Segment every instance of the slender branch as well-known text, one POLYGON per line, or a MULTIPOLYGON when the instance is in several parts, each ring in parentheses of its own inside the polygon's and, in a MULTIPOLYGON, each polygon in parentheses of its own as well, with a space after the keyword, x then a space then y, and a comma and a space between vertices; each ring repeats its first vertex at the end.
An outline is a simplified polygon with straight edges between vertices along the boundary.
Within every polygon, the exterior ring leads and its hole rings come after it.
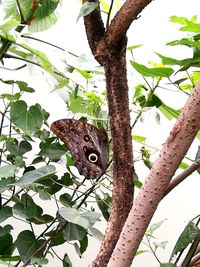
POLYGON ((189 267, 192 267, 196 265, 200 260, 200 248, 198 245, 196 252, 197 250, 197 254, 195 251, 196 254, 192 259, 190 263, 189 267))
POLYGON ((21 37, 28 39, 35 40, 33 41, 41 42, 50 46, 52 46, 60 50, 65 51, 65 49, 63 49, 63 48, 51 43, 37 38, 32 36, 21 35, 21 37))
POLYGON ((20 6, 19 0, 16 0, 17 6, 18 7, 21 19, 21 23, 24 24, 25 22, 25 21, 21 7, 21 4, 20 6))
POLYGON ((191 165, 181 173, 171 180, 171 181, 163 197, 164 197, 173 189, 183 181, 190 175, 199 168, 200 168, 200 159, 198 160, 197 160, 191 165))
POLYGON ((17 67, 13 69, 4 67, 0 67, 0 69, 11 71, 16 71, 24 68, 25 66, 26 68, 26 64, 23 65, 18 67, 17 67))
MULTIPOLYGON (((33 61, 26 59, 20 57, 5 53, 4 56, 6 58, 10 58, 19 60, 35 65, 42 68, 42 65, 33 61)), ((54 70, 53 73, 63 78, 68 79, 65 75, 60 72, 54 70)))
POLYGON ((111 0, 111 2, 108 13, 107 17, 106 28, 107 29, 108 29, 110 20, 110 18, 113 6, 114 0, 111 0))

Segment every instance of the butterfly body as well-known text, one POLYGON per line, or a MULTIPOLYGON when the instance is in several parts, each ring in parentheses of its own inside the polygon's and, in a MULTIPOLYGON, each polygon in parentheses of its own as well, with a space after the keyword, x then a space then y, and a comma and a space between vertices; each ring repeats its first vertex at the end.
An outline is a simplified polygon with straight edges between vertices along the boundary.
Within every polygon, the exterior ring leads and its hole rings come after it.
POLYGON ((108 164, 109 147, 108 146, 108 139, 106 131, 102 128, 100 129, 88 123, 73 119, 63 119, 55 122, 51 124, 51 129, 66 145, 70 151, 75 165, 79 171, 80 174, 85 176, 88 179, 93 179, 97 178, 102 175, 106 168, 108 164))

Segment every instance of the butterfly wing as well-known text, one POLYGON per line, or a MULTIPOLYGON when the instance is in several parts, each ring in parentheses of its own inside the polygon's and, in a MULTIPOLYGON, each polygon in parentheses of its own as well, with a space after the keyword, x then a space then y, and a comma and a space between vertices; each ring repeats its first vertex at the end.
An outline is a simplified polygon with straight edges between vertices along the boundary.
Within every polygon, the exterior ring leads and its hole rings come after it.
POLYGON ((92 125, 88 123, 82 122, 78 120, 72 119, 63 119, 55 122, 51 124, 51 129, 66 145, 70 151, 75 165, 79 171, 79 173, 89 179, 93 179, 97 178, 102 175, 106 168, 108 164, 108 160, 109 150, 107 133, 103 128, 99 129, 92 125))

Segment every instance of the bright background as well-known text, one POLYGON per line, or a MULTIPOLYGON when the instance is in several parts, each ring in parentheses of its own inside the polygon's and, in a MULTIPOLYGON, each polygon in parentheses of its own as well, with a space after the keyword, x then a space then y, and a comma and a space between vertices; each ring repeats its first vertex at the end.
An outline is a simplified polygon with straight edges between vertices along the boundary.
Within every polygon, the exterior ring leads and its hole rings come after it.
MULTIPOLYGON (((135 50, 134 54, 135 58, 138 63, 146 64, 150 61, 160 61, 153 52, 158 52, 167 56, 178 58, 191 56, 189 50, 177 48, 176 50, 165 46, 166 42, 180 38, 183 34, 178 31, 179 25, 169 22, 169 17, 173 15, 186 17, 190 18, 194 15, 199 15, 200 5, 199 0, 182 1, 182 0, 162 0, 154 1, 146 7, 142 13, 140 18, 134 21, 128 32, 128 45, 143 44, 140 49, 135 50)), ((169 241, 166 250, 160 249, 158 255, 161 261, 164 262, 168 260, 173 247, 179 235, 183 228, 189 220, 199 214, 199 204, 200 200, 199 187, 200 183, 198 174, 194 174, 185 181, 169 194, 160 204, 156 212, 152 222, 157 222, 164 219, 167 219, 156 233, 157 241, 169 241)), ((57 24, 48 31, 33 35, 44 40, 57 45, 69 51, 79 55, 83 53, 90 53, 88 46, 82 19, 76 22, 80 7, 79 1, 63 1, 62 7, 59 10, 59 19, 57 24)), ((38 102, 48 111, 51 113, 49 123, 57 119, 64 118, 68 116, 66 105, 62 98, 55 92, 51 92, 53 87, 51 78, 44 76, 40 69, 30 67, 32 77, 30 78, 27 70, 23 70, 13 73, 13 80, 16 74, 17 80, 26 79, 31 86, 36 89, 36 92, 31 98, 27 100, 30 104, 38 102)), ((147 143, 159 148, 164 142, 169 133, 174 121, 168 121, 162 117, 161 126, 153 122, 153 115, 151 112, 145 116, 145 123, 137 125, 134 134, 139 134, 147 137, 147 143)), ((75 266, 88 266, 95 257, 99 249, 100 243, 92 238, 89 243, 89 248, 81 260, 79 259, 73 248, 68 252, 68 248, 64 247, 56 249, 57 253, 62 250, 66 250, 75 266)), ((151 253, 147 252, 135 258, 133 266, 138 267, 155 267, 159 265, 151 253)), ((170 91, 164 91, 160 93, 166 104, 179 108, 184 105, 185 99, 171 97, 170 91)), ((59 60, 68 59, 69 54, 56 50, 52 52, 55 63, 58 67, 63 67, 59 60)), ((142 181, 148 172, 147 169, 140 168, 135 170, 142 181)), ((130 89, 139 82, 136 76, 131 76, 129 81, 130 89)), ((2 78, 10 78, 10 72, 0 69, 2 78)), ((197 140, 189 153, 194 154, 199 144, 197 140)), ((56 265, 56 259, 47 266, 52 267, 56 265)), ((99 226, 103 231, 105 228, 105 223, 100 223, 99 226)), ((47 210, 51 204, 47 204, 47 210)), ((16 62, 17 67, 20 62, 16 62)), ((144 245, 143 249, 148 249, 144 245)), ((10 64, 13 66, 13 60, 10 64)))

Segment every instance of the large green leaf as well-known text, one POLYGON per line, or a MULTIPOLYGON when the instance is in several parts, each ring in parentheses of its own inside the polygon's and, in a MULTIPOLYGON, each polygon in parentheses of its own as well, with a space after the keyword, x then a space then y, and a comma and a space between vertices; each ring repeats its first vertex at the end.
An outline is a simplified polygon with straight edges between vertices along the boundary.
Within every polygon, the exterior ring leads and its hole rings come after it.
POLYGON ((40 145, 40 149, 39 155, 41 155, 48 158, 53 161, 57 161, 60 160, 61 156, 65 154, 66 154, 67 150, 66 146, 59 143, 48 143, 42 142, 40 145))
POLYGON ((61 208, 60 208, 58 212, 59 212, 59 213, 65 220, 74 224, 76 224, 83 227, 87 229, 88 227, 89 229, 90 224, 88 220, 89 219, 84 218, 78 210, 74 208, 67 207, 63 207, 61 208))
POLYGON ((12 226, 8 225, 3 227, 0 226, 0 255, 3 256, 7 256, 12 255, 13 249, 14 251, 13 240, 12 235, 10 233, 11 227, 12 226))
POLYGON ((16 166, 11 165, 8 165, 0 167, 0 178, 5 177, 9 177, 14 175, 16 170, 16 166))
POLYGON ((50 176, 55 173, 55 167, 52 165, 48 165, 32 171, 27 172, 17 181, 12 185, 15 185, 23 188, 30 185, 38 180, 46 178, 49 176, 50 176))
POLYGON ((141 75, 149 77, 170 77, 174 71, 173 70, 172 68, 155 68, 157 67, 153 68, 149 68, 143 65, 133 61, 131 61, 131 64, 137 72, 139 72, 141 75))
POLYGON ((186 226, 185 228, 179 237, 171 254, 170 259, 171 260, 177 253, 182 251, 183 250, 200 234, 200 230, 193 222, 189 222, 186 226))
MULTIPOLYGON (((37 249, 41 246, 44 241, 43 239, 37 240, 35 236, 32 231, 26 230, 24 231, 22 231, 18 236, 15 242, 15 244, 20 255, 22 259, 22 261, 25 261, 29 259, 37 249)), ((40 251, 40 254, 42 254, 42 251, 40 251)))
POLYGON ((20 44, 18 43, 17 45, 24 48, 24 49, 29 51, 30 52, 37 58, 41 65, 47 72, 52 73, 53 73, 54 69, 54 67, 48 58, 45 53, 37 49, 35 49, 26 44, 20 44))
POLYGON ((28 108, 26 102, 25 102, 21 100, 14 102, 11 106, 10 113, 11 121, 18 127, 23 130, 26 134, 30 135, 35 132, 39 130, 41 127, 44 119, 42 110, 41 109, 39 105, 35 105, 28 108))

